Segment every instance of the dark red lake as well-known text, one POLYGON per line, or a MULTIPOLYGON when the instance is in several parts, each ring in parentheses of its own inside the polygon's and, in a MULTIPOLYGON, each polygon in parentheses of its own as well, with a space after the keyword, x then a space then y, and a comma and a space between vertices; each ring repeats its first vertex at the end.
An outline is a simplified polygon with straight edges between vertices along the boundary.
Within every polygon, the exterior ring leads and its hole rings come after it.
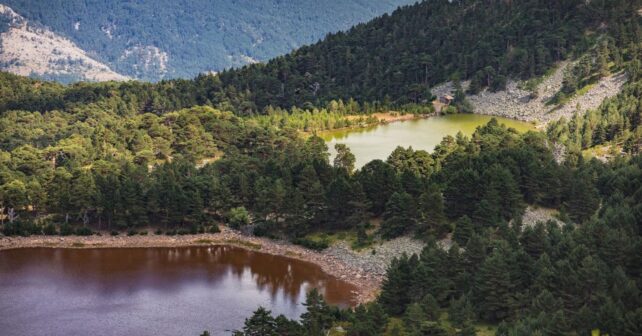
POLYGON ((308 290, 314 287, 320 289, 330 303, 345 306, 352 304, 353 287, 326 274, 316 265, 292 259, 226 246, 207 247, 98 249, 60 249, 36 248, 0 251, 0 334, 6 336, 21 335, 198 335, 204 330, 208 330, 214 335, 230 335, 229 330, 240 328, 244 320, 260 305, 291 318, 297 318, 303 311, 302 303, 308 290))

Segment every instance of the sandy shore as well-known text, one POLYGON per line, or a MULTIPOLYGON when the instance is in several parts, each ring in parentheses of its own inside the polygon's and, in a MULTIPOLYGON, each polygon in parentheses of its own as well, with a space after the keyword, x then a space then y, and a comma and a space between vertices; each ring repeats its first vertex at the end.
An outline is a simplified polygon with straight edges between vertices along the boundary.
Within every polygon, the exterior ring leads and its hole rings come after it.
POLYGON ((383 276, 365 271, 361 268, 344 262, 335 256, 321 252, 317 252, 285 242, 276 241, 264 238, 244 236, 238 232, 222 227, 221 233, 174 236, 158 235, 113 236, 103 232, 101 236, 64 236, 0 237, 0 250, 36 247, 61 248, 116 248, 139 247, 174 247, 220 245, 229 245, 259 252, 288 257, 316 264, 326 273, 350 284, 356 288, 354 294, 356 302, 363 303, 374 300, 383 280, 383 276))

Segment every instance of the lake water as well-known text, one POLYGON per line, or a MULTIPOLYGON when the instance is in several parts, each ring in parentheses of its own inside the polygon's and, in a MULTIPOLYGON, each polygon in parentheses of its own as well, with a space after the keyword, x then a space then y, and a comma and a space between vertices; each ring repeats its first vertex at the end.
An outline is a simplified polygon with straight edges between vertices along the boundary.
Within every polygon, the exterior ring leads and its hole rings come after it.
MULTIPOLYGON (((331 163, 336 153, 333 146, 337 143, 347 144, 356 158, 356 167, 358 168, 375 159, 385 160, 397 146, 407 147, 412 146, 415 150, 419 149, 431 151, 440 143, 445 136, 450 135, 454 136, 460 131, 465 135, 470 136, 478 126, 488 123, 493 117, 484 115, 470 114, 455 114, 386 124, 367 128, 324 132, 321 136, 327 143, 331 156, 331 163)), ((511 119, 495 117, 500 122, 521 132, 536 129, 531 123, 518 121, 511 119)))
POLYGON ((354 287, 327 275, 316 265, 288 258, 270 255, 227 246, 207 247, 99 249, 59 249, 35 248, 0 251, 0 335, 198 335, 204 330, 208 330, 214 335, 229 335, 231 329, 239 329, 247 317, 260 305, 291 318, 297 318, 304 310, 302 303, 308 290, 314 287, 320 289, 330 303, 345 306, 351 305, 354 287))

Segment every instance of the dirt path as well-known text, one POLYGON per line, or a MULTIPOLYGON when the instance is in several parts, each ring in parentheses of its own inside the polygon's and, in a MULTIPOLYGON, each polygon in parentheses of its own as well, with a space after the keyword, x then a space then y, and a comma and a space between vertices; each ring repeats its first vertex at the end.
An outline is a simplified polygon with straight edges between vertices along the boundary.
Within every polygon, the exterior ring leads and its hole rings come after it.
POLYGON ((140 247, 175 247, 221 245, 230 245, 254 251, 287 257, 309 262, 317 265, 326 273, 353 285, 357 289, 354 294, 357 302, 362 303, 374 300, 383 280, 383 275, 366 270, 352 263, 345 262, 337 256, 310 250, 288 243, 262 238, 245 236, 236 231, 221 227, 222 233, 175 236, 157 235, 114 236, 104 233, 100 236, 64 236, 0 237, 0 251, 11 249, 37 247, 60 248, 117 248, 140 247))

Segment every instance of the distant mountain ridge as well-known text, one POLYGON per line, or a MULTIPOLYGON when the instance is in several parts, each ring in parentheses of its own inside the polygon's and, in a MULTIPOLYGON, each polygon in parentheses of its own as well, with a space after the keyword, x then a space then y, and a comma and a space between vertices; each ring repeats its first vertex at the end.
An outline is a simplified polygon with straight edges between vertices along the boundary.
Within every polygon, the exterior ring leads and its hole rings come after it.
MULTIPOLYGON (((4 0, 4 4, 33 24, 39 24, 56 34, 68 39, 85 52, 115 72, 133 78, 153 81, 170 78, 190 78, 202 72, 218 72, 224 69, 264 61, 286 53, 302 45, 315 42, 330 32, 347 29, 356 24, 393 10, 398 6, 414 2, 413 0, 383 0, 379 1, 361 0, 342 1, 284 0, 245 0, 225 1, 189 0, 180 2, 167 0, 128 2, 116 2, 104 0, 57 0, 45 1, 23 0, 4 0)), ((12 71, 8 66, 1 69, 12 71)))
POLYGON ((3 69, 24 76, 34 76, 46 79, 65 81, 87 80, 91 81, 124 80, 129 78, 115 72, 108 66, 96 60, 69 40, 52 32, 46 28, 30 22, 5 5, 0 4, 0 44, 2 52, 0 54, 0 64, 3 69))

